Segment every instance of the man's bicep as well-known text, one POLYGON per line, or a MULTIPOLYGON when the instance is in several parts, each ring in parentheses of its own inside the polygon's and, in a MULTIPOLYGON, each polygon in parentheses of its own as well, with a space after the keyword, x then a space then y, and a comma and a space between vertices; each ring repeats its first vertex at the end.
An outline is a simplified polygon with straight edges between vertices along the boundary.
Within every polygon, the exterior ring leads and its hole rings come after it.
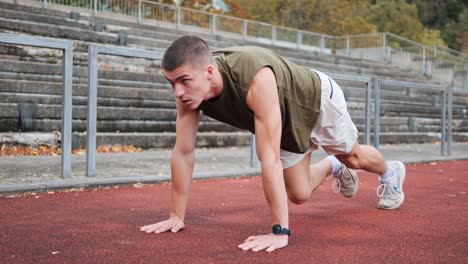
POLYGON ((257 151, 260 158, 269 153, 279 154, 281 135, 281 115, 279 103, 277 87, 275 77, 271 69, 266 67, 259 71, 254 79, 250 88, 249 87, 248 102, 249 106, 254 113, 255 117, 255 127, 257 139, 257 151))

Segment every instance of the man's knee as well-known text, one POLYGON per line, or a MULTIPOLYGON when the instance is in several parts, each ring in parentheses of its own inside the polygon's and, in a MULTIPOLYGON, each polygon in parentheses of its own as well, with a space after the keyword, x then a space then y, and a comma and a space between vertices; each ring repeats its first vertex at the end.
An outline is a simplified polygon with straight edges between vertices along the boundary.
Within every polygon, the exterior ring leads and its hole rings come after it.
POLYGON ((311 191, 303 191, 299 192, 295 192, 295 193, 288 192, 288 197, 291 202, 295 204, 302 204, 306 202, 309 198, 311 195, 311 191))
POLYGON ((359 145, 357 145, 353 147, 353 148, 350 153, 344 154, 336 155, 336 157, 339 161, 343 163, 349 168, 353 169, 357 169, 361 168, 361 165, 359 151, 359 145))

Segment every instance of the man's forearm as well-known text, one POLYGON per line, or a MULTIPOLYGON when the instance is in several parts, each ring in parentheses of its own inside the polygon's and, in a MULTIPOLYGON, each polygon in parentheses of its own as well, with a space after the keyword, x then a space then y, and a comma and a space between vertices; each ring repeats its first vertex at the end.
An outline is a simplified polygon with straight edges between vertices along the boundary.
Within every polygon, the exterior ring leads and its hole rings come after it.
POLYGON ((177 216, 179 219, 184 220, 188 199, 190 187, 191 183, 194 164, 194 154, 185 155, 175 150, 174 151, 171 158, 171 181, 172 185, 171 192, 171 207, 170 216, 172 217, 177 216))
POLYGON ((283 176, 282 167, 280 161, 269 164, 262 163, 262 172, 263 186, 266 198, 272 214, 272 225, 279 224, 285 227, 289 227, 287 195, 283 176))

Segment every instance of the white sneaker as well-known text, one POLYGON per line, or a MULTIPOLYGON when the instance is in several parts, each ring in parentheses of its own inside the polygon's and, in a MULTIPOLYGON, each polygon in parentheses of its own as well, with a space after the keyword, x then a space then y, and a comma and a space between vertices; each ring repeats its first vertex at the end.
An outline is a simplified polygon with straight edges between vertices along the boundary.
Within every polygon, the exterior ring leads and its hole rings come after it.
POLYGON ((357 175, 353 170, 349 169, 343 164, 342 164, 341 168, 338 174, 336 175, 332 175, 336 178, 333 185, 333 189, 335 193, 336 193, 340 192, 344 197, 349 198, 353 197, 357 192, 358 191, 359 183, 359 179, 357 175))
POLYGON ((381 183, 376 190, 377 194, 380 198, 378 205, 378 209, 388 209, 386 210, 396 209, 400 207, 404 201, 405 196, 403 190, 403 184, 405 179, 406 173, 405 166, 402 162, 398 161, 389 161, 388 165, 392 167, 395 171, 394 175, 389 178, 386 182, 379 182, 381 183))

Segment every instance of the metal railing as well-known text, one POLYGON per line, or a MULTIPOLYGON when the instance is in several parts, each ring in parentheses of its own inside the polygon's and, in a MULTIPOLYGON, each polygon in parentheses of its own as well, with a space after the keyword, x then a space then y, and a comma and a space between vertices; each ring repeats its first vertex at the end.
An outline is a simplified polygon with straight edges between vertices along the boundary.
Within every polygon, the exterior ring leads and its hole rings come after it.
POLYGON ((96 141, 97 127, 96 123, 97 117, 97 100, 98 78, 98 55, 101 54, 121 56, 127 57, 160 60, 162 57, 162 53, 160 52, 120 47, 91 44, 88 49, 88 104, 87 127, 87 176, 95 176, 96 172, 96 141))
POLYGON ((465 54, 450 49, 439 47, 429 47, 390 33, 382 33, 341 36, 331 36, 304 31, 292 28, 276 26, 268 23, 242 19, 234 17, 222 15, 144 0, 36 0, 42 2, 42 6, 46 8, 56 5, 67 5, 92 10, 93 16, 102 13, 115 13, 133 17, 140 23, 150 20, 155 21, 161 26, 174 27, 179 30, 183 29, 192 30, 203 30, 213 34, 223 32, 242 39, 261 43, 306 50, 349 57, 390 63, 404 69, 411 69, 431 77, 436 80, 448 83, 454 82, 455 85, 468 89, 468 60, 465 54))
POLYGON ((62 107, 61 148, 61 174, 63 178, 67 178, 71 177, 72 169, 71 163, 72 143, 72 97, 73 63, 73 42, 48 38, 12 34, 0 33, 0 43, 11 44, 58 49, 63 51, 63 76, 62 107))
MULTIPOLYGON (((458 109, 462 110, 458 113, 460 115, 462 120, 466 120, 466 116, 468 115, 468 109, 466 108, 468 100, 468 90, 460 88, 453 87, 449 87, 447 97, 448 126, 447 129, 447 155, 451 156, 452 152, 453 132, 453 126, 454 120, 453 122, 454 106, 454 100, 457 96, 461 96, 463 99, 461 103, 461 107, 458 109)), ((461 121, 460 127, 464 125, 461 121)))
MULTIPOLYGON (((358 82, 365 84, 365 143, 370 145, 372 102, 374 106, 374 146, 378 148, 380 144, 380 127, 382 99, 382 86, 404 88, 439 94, 440 98, 437 102, 432 102, 434 108, 439 110, 441 120, 440 125, 441 155, 451 155, 453 126, 454 100, 456 95, 462 96, 461 106, 462 114, 466 114, 466 98, 468 91, 460 88, 455 88, 451 86, 433 85, 422 83, 396 81, 377 79, 368 77, 330 73, 329 75, 336 80, 358 82)), ((63 87, 62 104, 62 164, 62 177, 67 178, 71 177, 72 93, 73 42, 45 38, 8 34, 0 34, 0 43, 15 44, 60 49, 64 51, 63 87)), ((96 130, 97 108, 98 70, 98 55, 102 54, 158 60, 161 60, 162 52, 158 52, 120 47, 91 44, 88 51, 88 104, 87 127, 87 176, 94 176, 96 172, 96 130)), ((258 164, 255 157, 254 139, 252 137, 251 160, 252 167, 258 164)))
MULTIPOLYGON (((446 125, 447 121, 446 115, 447 111, 447 100, 448 86, 434 85, 423 83, 408 82, 389 80, 385 80, 377 79, 375 83, 374 92, 375 107, 374 114, 374 145, 377 149, 380 144, 380 130, 381 100, 382 95, 381 94, 383 86, 390 87, 405 88, 412 89, 420 91, 427 92, 439 93, 440 99, 439 105, 440 109, 438 107, 436 102, 430 102, 434 108, 439 109, 441 121, 441 127, 440 131, 441 137, 441 155, 443 156, 447 154, 446 150, 447 138, 446 139, 447 131, 446 125)), ((406 94, 410 95, 410 91, 406 90, 406 94)))

